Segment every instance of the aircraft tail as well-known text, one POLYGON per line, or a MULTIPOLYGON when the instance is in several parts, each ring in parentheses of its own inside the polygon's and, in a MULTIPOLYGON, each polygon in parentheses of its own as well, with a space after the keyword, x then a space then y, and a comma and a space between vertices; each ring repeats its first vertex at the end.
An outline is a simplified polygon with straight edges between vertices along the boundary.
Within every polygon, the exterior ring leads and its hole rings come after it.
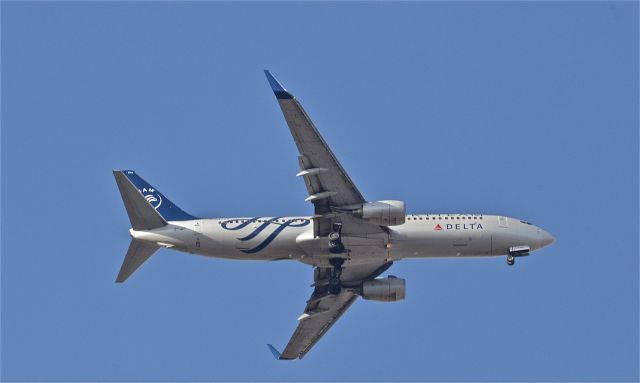
MULTIPOLYGON (((150 230, 168 225, 166 221, 177 221, 198 219, 186 213, 170 201, 161 193, 145 181, 132 170, 114 170, 113 173, 126 209, 133 230, 150 230)), ((152 255, 158 250, 160 246, 132 239, 127 253, 116 280, 119 283, 123 282, 134 272, 152 255)))
POLYGON ((170 221, 180 221, 197 219, 197 218, 185 212, 173 203, 156 189, 144 180, 132 170, 114 170, 113 172, 130 220, 134 230, 148 230, 164 226, 170 221))

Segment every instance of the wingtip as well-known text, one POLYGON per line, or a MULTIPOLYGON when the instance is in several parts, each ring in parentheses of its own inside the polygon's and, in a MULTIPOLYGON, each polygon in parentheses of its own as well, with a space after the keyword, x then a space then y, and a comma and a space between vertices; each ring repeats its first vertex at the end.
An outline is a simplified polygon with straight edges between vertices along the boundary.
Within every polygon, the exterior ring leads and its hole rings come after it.
POLYGON ((283 359, 281 357, 281 353, 271 344, 267 344, 267 346, 275 358, 277 360, 283 359))
POLYGON ((278 99, 292 99, 293 95, 286 90, 270 71, 265 69, 264 72, 272 89, 274 93, 278 99))

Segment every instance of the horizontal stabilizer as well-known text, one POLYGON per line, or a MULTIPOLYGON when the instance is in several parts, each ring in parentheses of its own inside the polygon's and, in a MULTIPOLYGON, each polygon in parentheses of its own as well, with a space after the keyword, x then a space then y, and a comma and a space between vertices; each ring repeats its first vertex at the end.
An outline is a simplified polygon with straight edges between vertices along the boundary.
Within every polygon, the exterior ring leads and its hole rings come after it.
POLYGON ((132 239, 128 250, 116 280, 117 283, 122 283, 128 278, 150 257, 159 249, 159 246, 139 241, 135 239, 132 239))

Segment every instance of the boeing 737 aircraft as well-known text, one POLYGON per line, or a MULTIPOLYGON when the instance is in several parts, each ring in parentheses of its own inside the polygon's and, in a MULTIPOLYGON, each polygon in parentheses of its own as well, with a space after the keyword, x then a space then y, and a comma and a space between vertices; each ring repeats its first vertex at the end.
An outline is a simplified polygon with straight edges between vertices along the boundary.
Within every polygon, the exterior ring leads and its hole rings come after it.
POLYGON ((410 258, 506 256, 508 265, 513 265, 515 258, 527 255, 552 243, 555 239, 542 228, 520 219, 480 214, 406 214, 404 201, 393 200, 367 201, 344 169, 296 98, 279 83, 269 71, 264 71, 274 92, 299 152, 298 160, 300 171, 297 175, 304 181, 308 194, 306 200, 314 205, 314 214, 310 216, 276 217, 198 218, 183 211, 132 170, 113 170, 114 175, 132 226, 130 233, 132 239, 116 281, 122 283, 161 247, 206 256, 242 260, 294 260, 313 266, 313 291, 298 322, 297 328, 282 353, 268 345, 276 359, 301 359, 358 298, 388 302, 403 300, 405 296, 405 280, 394 276, 380 277, 395 261, 410 258))

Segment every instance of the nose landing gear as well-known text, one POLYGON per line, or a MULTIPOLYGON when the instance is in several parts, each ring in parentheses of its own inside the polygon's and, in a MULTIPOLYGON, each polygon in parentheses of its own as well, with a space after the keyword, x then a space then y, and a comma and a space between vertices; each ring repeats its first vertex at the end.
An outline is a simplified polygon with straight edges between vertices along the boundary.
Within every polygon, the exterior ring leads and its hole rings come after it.
POLYGON ((521 245, 519 246, 514 246, 510 247, 508 252, 507 259, 507 264, 510 266, 514 265, 515 260, 515 256, 516 257, 528 256, 530 252, 530 246, 526 245, 521 245))

